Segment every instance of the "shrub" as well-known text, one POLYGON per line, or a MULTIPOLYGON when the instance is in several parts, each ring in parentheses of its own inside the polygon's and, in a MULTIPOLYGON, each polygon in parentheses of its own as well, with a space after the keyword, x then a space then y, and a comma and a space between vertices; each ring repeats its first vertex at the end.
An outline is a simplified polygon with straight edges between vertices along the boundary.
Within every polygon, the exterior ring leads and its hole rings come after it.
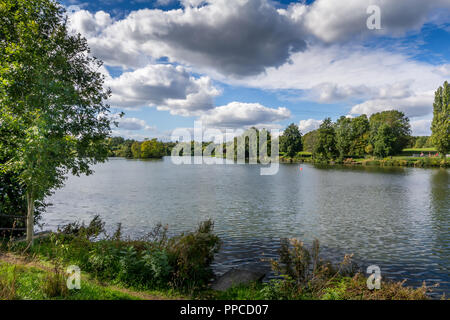
POLYGON ((183 234, 170 240, 168 248, 171 264, 174 268, 174 272, 172 278, 172 284, 179 288, 183 287, 192 289, 196 289, 205 286, 213 276, 213 273, 210 266, 214 258, 214 254, 220 249, 220 240, 213 232, 214 223, 210 220, 201 223, 196 231, 192 233, 183 234))
POLYGON ((172 267, 169 263, 169 257, 166 251, 159 249, 155 249, 144 254, 142 258, 144 263, 145 268, 146 268, 152 272, 153 281, 157 286, 161 286, 167 283, 169 279, 169 275, 170 275, 172 271, 172 267))
POLYGON ((47 298, 62 297, 66 297, 68 294, 67 282, 67 278, 62 269, 59 265, 56 265, 53 272, 48 273, 45 278, 42 289, 44 294, 47 298))
POLYGON ((279 295, 286 299, 297 299, 301 297, 309 297, 319 295, 336 277, 343 276, 352 275, 356 273, 357 267, 351 260, 351 256, 345 256, 343 261, 338 266, 334 266, 328 261, 323 260, 319 257, 320 249, 319 241, 315 240, 311 249, 307 249, 302 242, 296 239, 282 239, 279 251, 279 260, 271 260, 272 269, 283 279, 274 281, 265 289, 267 297, 271 295, 279 295))
POLYGON ((77 237, 85 237, 89 239, 96 238, 102 233, 106 230, 104 229, 105 223, 101 219, 99 215, 96 215, 87 226, 83 223, 77 221, 72 223, 67 224, 60 229, 58 229, 58 232, 67 235, 71 235, 77 237))
POLYGON ((369 160, 371 159, 362 161, 362 165, 369 166, 376 166, 380 165, 380 161, 376 160, 369 160))
POLYGON ((367 288, 367 280, 358 270, 357 266, 351 260, 351 256, 346 255, 341 263, 335 266, 330 263, 319 258, 319 242, 315 240, 311 249, 306 249, 302 242, 295 239, 289 240, 283 239, 279 252, 280 258, 276 261, 272 261, 272 269, 282 278, 273 280, 266 284, 261 291, 265 299, 281 299, 285 300, 298 299, 349 300, 353 299, 406 300, 415 300, 428 299, 426 293, 431 290, 424 285, 417 289, 404 287, 404 282, 395 282, 384 280, 380 290, 371 290, 367 288))
MULTIPOLYGON (((414 162, 414 166, 417 167, 437 167, 442 166, 442 160, 440 158, 434 157, 423 157, 425 158, 418 159, 418 160, 414 162)), ((445 166, 445 162, 444 160, 444 164, 443 166, 445 166)))
POLYGON ((297 285, 294 280, 290 279, 287 275, 282 279, 273 279, 266 283, 265 283, 263 288, 260 293, 263 295, 263 299, 268 300, 296 300, 300 298, 302 294, 301 289, 297 285))

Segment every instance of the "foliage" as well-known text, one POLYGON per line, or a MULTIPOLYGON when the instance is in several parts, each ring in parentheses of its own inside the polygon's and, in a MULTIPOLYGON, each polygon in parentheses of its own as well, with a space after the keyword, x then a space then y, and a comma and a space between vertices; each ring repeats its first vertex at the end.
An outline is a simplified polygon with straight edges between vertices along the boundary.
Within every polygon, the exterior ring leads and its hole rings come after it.
MULTIPOLYGON (((25 189, 20 184, 15 174, 11 172, 9 173, 0 174, 0 228, 26 228, 25 219, 27 212, 27 204, 25 194, 25 189), (6 215, 13 216, 23 216, 24 218, 16 218, 6 217, 6 215)), ((38 223, 41 218, 43 212, 48 205, 42 201, 37 201, 34 210, 34 220, 35 224, 38 223)), ((0 231, 0 237, 9 237, 11 236, 18 237, 24 234, 24 232, 19 230, 15 230, 13 231, 0 231)))
POLYGON ((111 157, 117 157, 132 158, 133 156, 131 149, 132 143, 133 145, 134 140, 126 139, 125 139, 121 137, 113 137, 108 139, 108 156, 111 157))
POLYGON ((107 145, 105 139, 110 133, 109 106, 103 102, 109 97, 110 91, 103 89, 104 77, 98 70, 102 63, 90 55, 86 40, 79 35, 72 35, 68 30, 64 9, 61 5, 51 0, 3 0, 0 9, 0 95, 0 118, 2 122, 2 135, 4 139, 0 140, 0 150, 6 150, 8 160, 0 166, 2 172, 14 172, 26 191, 28 207, 28 241, 32 239, 33 216, 35 200, 41 200, 50 194, 52 189, 61 187, 68 171, 76 175, 91 173, 90 166, 107 158, 107 145))
POLYGON ((280 138, 280 150, 286 153, 287 156, 292 157, 296 155, 299 152, 303 150, 302 135, 297 125, 292 123, 284 130, 283 134, 280 138))
POLYGON ((431 137, 425 136, 421 136, 417 137, 413 137, 415 138, 413 147, 417 149, 427 148, 431 148, 432 146, 431 137))
POLYGON ((409 120, 402 112, 395 110, 391 110, 372 114, 369 120, 370 126, 370 143, 373 147, 373 153, 379 157, 391 156, 400 153, 408 144, 411 131, 410 127, 409 120))
POLYGON ((67 297, 69 293, 67 286, 67 277, 64 273, 61 266, 57 264, 54 268, 53 271, 46 274, 42 288, 42 290, 46 298, 67 297))
POLYGON ((141 143, 137 141, 134 141, 131 146, 132 157, 136 159, 139 159, 141 156, 141 143))
POLYGON ((168 248, 171 260, 171 264, 174 268, 173 283, 175 287, 186 287, 195 288, 205 286, 212 279, 213 273, 210 266, 213 261, 215 252, 216 254, 220 247, 220 239, 213 233, 214 223, 210 220, 201 223, 195 232, 184 234, 174 238, 169 241, 168 248))
POLYGON ((328 160, 335 159, 338 153, 336 146, 336 135, 334 126, 330 118, 326 118, 319 127, 318 132, 317 143, 315 146, 313 154, 316 159, 320 160, 328 160))
POLYGON ((450 105, 449 107, 450 99, 450 84, 446 81, 435 93, 435 100, 433 106, 433 118, 431 126, 432 135, 431 136, 431 141, 433 145, 438 151, 441 155, 441 157, 445 157, 450 150, 450 105))
POLYGON ((71 235, 77 237, 85 237, 89 239, 95 238, 105 231, 105 223, 101 219, 99 215, 96 215, 90 222, 87 226, 83 223, 77 221, 68 224, 57 230, 61 233, 65 235, 71 235))
POLYGON ((308 152, 313 152, 316 145, 317 144, 318 130, 314 130, 307 133, 302 137, 303 149, 304 150, 308 152))
POLYGON ((394 154, 394 147, 397 138, 393 129, 388 124, 384 123, 378 128, 373 139, 373 144, 374 148, 373 152, 375 156, 382 158, 394 154))
POLYGON ((356 267, 352 262, 350 256, 346 256, 341 264, 337 267, 333 266, 330 262, 322 260, 319 256, 320 247, 319 242, 315 240, 311 250, 307 249, 304 244, 296 239, 287 240, 282 238, 279 253, 279 260, 271 260, 272 268, 283 279, 277 279, 270 282, 264 290, 267 299, 272 299, 276 297, 283 299, 297 299, 300 297, 310 297, 319 295, 324 288, 328 287, 331 281, 338 276, 342 276, 356 273, 356 267))
POLYGON ((351 146, 353 140, 351 127, 352 119, 342 116, 336 123, 335 134, 336 132, 336 148, 339 153, 339 158, 342 160, 346 156, 350 154, 350 150, 351 146))
MULTIPOLYGON (((204 287, 212 277, 211 264, 220 244, 219 239, 213 232, 213 223, 209 220, 201 223, 196 231, 171 238, 167 237, 167 228, 158 225, 147 235, 141 240, 122 239, 120 225, 112 235, 105 234, 104 224, 97 215, 87 226, 83 223, 73 223, 59 228, 59 233, 53 235, 48 239, 40 240, 32 249, 32 253, 38 254, 58 263, 65 263, 76 264, 83 270, 92 274, 102 281, 109 281, 131 287, 143 289, 168 288, 173 288, 184 291, 193 291, 204 287)), ((19 251, 23 250, 22 244, 15 244, 13 249, 19 251)))
POLYGON ((426 295, 431 289, 426 287, 425 284, 421 287, 416 289, 404 286, 404 281, 400 282, 394 282, 387 280, 383 281, 380 290, 369 290, 367 287, 367 279, 361 274, 359 273, 352 277, 341 277, 332 282, 328 288, 324 289, 323 293, 320 298, 323 300, 427 300, 430 298, 426 295))
POLYGON ((150 158, 162 158, 165 154, 164 143, 160 142, 155 138, 156 139, 149 140, 145 140, 141 145, 141 150, 140 157, 145 159, 150 158))
POLYGON ((366 152, 366 148, 368 144, 369 140, 370 125, 366 115, 364 114, 360 116, 352 119, 351 120, 351 141, 349 155, 356 157, 363 157, 366 152))
POLYGON ((279 259, 272 262, 272 268, 282 278, 274 279, 264 284, 261 293, 265 299, 276 300, 314 299, 331 300, 424 300, 429 299, 426 293, 431 290, 424 285, 417 289, 404 287, 404 282, 394 282, 387 280, 382 281, 381 290, 371 290, 367 288, 367 279, 359 272, 357 267, 351 260, 351 256, 346 255, 340 264, 334 265, 319 258, 319 242, 315 240, 311 249, 307 249, 300 241, 293 239, 289 241, 284 238, 279 251, 279 259))

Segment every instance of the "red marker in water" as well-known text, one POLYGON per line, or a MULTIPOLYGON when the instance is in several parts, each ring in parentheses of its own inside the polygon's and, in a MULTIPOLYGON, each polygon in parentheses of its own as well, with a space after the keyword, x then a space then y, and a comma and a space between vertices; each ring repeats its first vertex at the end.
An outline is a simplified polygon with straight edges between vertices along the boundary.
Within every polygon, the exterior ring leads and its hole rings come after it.
POLYGON ((300 171, 304 170, 302 169, 304 168, 300 167, 300 171))

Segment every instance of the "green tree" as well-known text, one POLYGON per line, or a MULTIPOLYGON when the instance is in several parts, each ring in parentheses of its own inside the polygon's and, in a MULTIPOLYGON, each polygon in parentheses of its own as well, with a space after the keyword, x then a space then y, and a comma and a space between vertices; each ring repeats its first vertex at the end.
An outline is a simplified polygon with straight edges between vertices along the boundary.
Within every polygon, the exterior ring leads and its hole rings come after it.
POLYGON ((164 144, 161 142, 157 141, 156 137, 155 139, 149 140, 142 142, 141 147, 141 158, 161 158, 164 156, 165 152, 164 144))
POLYGON ((129 158, 133 158, 133 154, 131 148, 131 147, 134 142, 133 140, 125 140, 125 141, 119 148, 116 152, 116 156, 120 157, 129 158))
POLYGON ((427 146, 428 138, 430 137, 424 136, 418 136, 415 141, 414 148, 426 148, 427 146))
POLYGON ((303 150, 313 153, 316 145, 317 144, 318 130, 313 130, 303 135, 302 140, 303 146, 303 150))
POLYGON ((445 81, 443 86, 439 87, 435 94, 435 100, 433 106, 433 118, 431 126, 432 135, 431 136, 431 141, 433 145, 441 155, 441 157, 445 157, 450 149, 450 109, 449 105, 450 101, 450 87, 449 82, 445 81))
POLYGON ((352 119, 348 118, 344 116, 341 116, 336 123, 335 129, 336 139, 336 148, 339 154, 339 158, 342 160, 345 156, 349 155, 352 143, 353 137, 352 130, 352 119))
POLYGON ((299 128, 296 124, 292 123, 285 129, 283 134, 280 138, 280 150, 286 153, 286 155, 290 157, 294 157, 297 153, 303 150, 302 135, 299 128))
POLYGON ((405 113, 395 110, 391 110, 389 111, 385 111, 373 114, 369 119, 370 125, 370 143, 373 147, 373 152, 376 153, 375 149, 377 149, 380 154, 384 154, 384 156, 391 156, 400 153, 409 144, 411 132, 410 128, 409 119, 403 114, 405 113), (391 145, 383 147, 380 144, 382 140, 387 144, 388 140, 391 145), (385 128, 380 132, 379 131, 382 126, 386 126, 390 127, 390 131, 385 128), (382 134, 388 134, 390 137, 382 138, 382 134), (378 149, 376 148, 375 143, 378 142, 378 149), (388 153, 384 152, 388 149, 388 153))
POLYGON ((349 153, 353 156, 360 157, 364 157, 369 140, 370 128, 369 121, 366 115, 364 114, 352 119, 351 124, 351 129, 352 135, 350 149, 349 153))
POLYGON ((394 153, 393 151, 396 139, 397 139, 394 129, 388 124, 384 123, 378 128, 376 136, 374 138, 374 154, 378 157, 385 157, 394 153))
POLYGON ((109 91, 104 89, 104 77, 97 71, 101 64, 96 58, 90 57, 86 40, 79 35, 71 35, 68 31, 63 7, 52 0, 1 0, 0 8, 0 119, 8 140, 13 142, 1 145, 0 149, 7 148, 9 153, 8 161, 1 164, 0 169, 2 173, 14 172, 26 192, 27 206, 27 241, 32 244, 34 221, 35 203, 49 195, 53 189, 62 186, 67 172, 76 175, 92 173, 91 165, 105 160, 108 153, 106 138, 111 133, 109 113, 109 106, 104 102, 109 96, 109 91))
POLYGON ((131 146, 132 157, 136 159, 139 159, 141 156, 141 143, 137 141, 135 141, 131 146))
POLYGON ((326 160, 335 159, 338 154, 336 147, 336 136, 335 129, 333 123, 330 118, 326 118, 322 123, 317 131, 318 131, 317 142, 315 146, 314 153, 314 157, 322 160, 326 160))

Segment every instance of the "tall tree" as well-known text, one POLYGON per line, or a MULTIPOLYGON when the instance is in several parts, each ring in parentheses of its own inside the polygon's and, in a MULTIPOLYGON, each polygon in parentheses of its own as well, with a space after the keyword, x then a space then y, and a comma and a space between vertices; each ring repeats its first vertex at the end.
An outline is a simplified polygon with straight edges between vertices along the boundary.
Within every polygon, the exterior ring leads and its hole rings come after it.
POLYGON ((155 138, 151 140, 147 140, 143 142, 142 141, 141 148, 141 155, 140 153, 141 158, 162 158, 164 155, 164 151, 165 151, 163 143, 162 143, 155 138))
POLYGON ((137 141, 136 141, 132 143, 131 147, 132 157, 136 159, 140 158, 141 156, 141 143, 137 141))
POLYGON ((385 156, 389 156, 400 153, 409 143, 411 132, 409 120, 404 114, 405 113, 395 110, 390 110, 373 114, 369 119, 370 125, 370 143, 373 147, 375 153, 375 145, 376 141, 380 145, 380 141, 384 139, 385 143, 389 142, 391 145, 381 148, 381 147, 377 150, 388 150, 388 153, 380 152, 385 156), (383 138, 380 137, 384 134, 389 134, 389 137, 383 138), (390 128, 388 131, 384 125, 388 126, 390 128), (384 128, 380 131, 381 126, 384 128))
POLYGON ((33 235, 35 203, 51 193, 53 189, 62 186, 67 172, 76 175, 92 173, 91 165, 105 160, 108 153, 106 138, 111 133, 109 111, 109 107, 105 102, 110 93, 104 89, 104 77, 97 71, 101 66, 101 62, 90 56, 86 40, 79 35, 69 34, 63 6, 51 0, 1 0, 0 5, 0 112, 1 124, 11 143, 0 145, 0 149, 8 148, 9 160, 1 165, 0 170, 5 173, 10 172, 16 173, 21 184, 26 191, 27 207, 27 241, 32 243, 33 235))
POLYGON ((352 119, 342 116, 337 120, 335 128, 336 138, 336 148, 339 153, 339 158, 342 160, 345 156, 349 155, 352 142, 353 138, 352 130, 352 119))
POLYGON ((296 124, 292 123, 285 129, 283 134, 280 138, 280 150, 286 153, 289 157, 293 157, 299 152, 303 150, 302 135, 299 128, 296 124))
POLYGON ((445 157, 450 149, 450 109, 449 105, 450 101, 450 87, 449 82, 445 81, 443 86, 439 87, 435 94, 435 100, 433 106, 433 118, 431 126, 432 135, 431 136, 431 141, 436 149, 441 155, 441 157, 445 157))
POLYGON ((374 154, 378 157, 385 157, 394 154, 394 150, 395 142, 397 138, 395 134, 394 130, 391 126, 384 122, 378 129, 376 134, 374 138, 374 154))
POLYGON ((336 147, 336 135, 334 125, 330 118, 326 118, 322 123, 317 131, 318 131, 317 136, 317 142, 315 146, 314 153, 314 157, 315 157, 321 160, 326 160, 335 159, 338 154, 336 147))
POLYGON ((369 140, 370 127, 368 117, 364 114, 352 119, 351 124, 352 139, 350 149, 350 155, 358 157, 364 157, 369 140))
POLYGON ((303 135, 302 140, 303 146, 303 150, 306 151, 313 153, 314 151, 315 146, 317 142, 318 130, 313 130, 303 135))

